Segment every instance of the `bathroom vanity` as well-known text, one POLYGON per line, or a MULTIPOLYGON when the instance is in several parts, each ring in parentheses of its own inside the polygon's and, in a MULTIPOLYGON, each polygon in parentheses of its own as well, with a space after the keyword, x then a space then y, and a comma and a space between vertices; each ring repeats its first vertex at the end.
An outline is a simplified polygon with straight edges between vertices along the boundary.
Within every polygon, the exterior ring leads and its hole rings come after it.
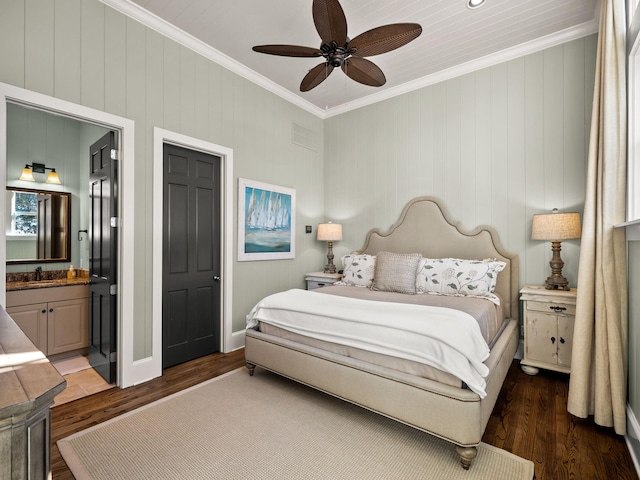
POLYGON ((7 282, 6 303, 6 311, 38 349, 49 357, 60 354, 78 351, 88 348, 88 278, 78 278, 19 282, 7 282))

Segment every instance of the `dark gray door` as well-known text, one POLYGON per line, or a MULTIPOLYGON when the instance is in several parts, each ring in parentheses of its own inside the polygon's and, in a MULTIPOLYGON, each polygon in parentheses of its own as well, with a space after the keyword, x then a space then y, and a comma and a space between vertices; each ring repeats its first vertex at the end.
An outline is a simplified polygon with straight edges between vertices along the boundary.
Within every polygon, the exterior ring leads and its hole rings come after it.
POLYGON ((116 327, 117 297, 115 293, 117 273, 117 161, 111 156, 115 149, 115 132, 110 132, 90 147, 90 213, 89 234, 90 248, 89 271, 90 276, 89 295, 89 361, 92 367, 110 384, 116 381, 116 348, 117 344, 116 327))
POLYGON ((220 339, 220 184, 221 158, 171 145, 164 145, 163 265, 163 364, 164 368, 219 351, 220 339))

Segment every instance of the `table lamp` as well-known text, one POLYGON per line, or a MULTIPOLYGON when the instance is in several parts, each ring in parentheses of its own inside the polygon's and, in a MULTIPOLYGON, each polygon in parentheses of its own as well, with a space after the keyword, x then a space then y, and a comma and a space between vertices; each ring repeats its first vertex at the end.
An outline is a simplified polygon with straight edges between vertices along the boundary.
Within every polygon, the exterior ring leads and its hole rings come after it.
POLYGON ((532 240, 542 240, 551 241, 552 245, 552 258, 550 262, 552 273, 546 280, 545 285, 545 289, 553 289, 570 290, 567 279, 562 274, 563 262, 560 255, 562 240, 577 239, 581 237, 580 217, 579 213, 558 213, 558 209, 554 209, 552 214, 537 214, 533 216, 532 235, 532 240))
POLYGON ((317 240, 322 241, 326 241, 328 246, 327 263, 324 269, 324 273, 336 273, 336 268, 333 262, 334 257, 332 249, 334 241, 342 240, 342 225, 329 222, 318 225, 317 236, 317 240))

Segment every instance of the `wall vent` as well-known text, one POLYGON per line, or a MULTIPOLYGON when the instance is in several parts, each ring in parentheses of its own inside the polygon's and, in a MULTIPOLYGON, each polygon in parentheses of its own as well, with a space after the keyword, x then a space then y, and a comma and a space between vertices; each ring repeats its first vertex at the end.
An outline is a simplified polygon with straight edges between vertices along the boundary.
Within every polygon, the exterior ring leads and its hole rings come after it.
POLYGON ((292 125, 292 143, 303 147, 311 150, 315 150, 314 132, 294 122, 292 125))

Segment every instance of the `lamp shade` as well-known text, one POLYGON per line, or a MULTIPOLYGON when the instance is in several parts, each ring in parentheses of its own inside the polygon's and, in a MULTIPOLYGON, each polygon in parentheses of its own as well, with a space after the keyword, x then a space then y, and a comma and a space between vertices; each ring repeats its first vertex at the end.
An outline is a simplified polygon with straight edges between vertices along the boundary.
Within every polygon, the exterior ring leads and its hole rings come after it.
POLYGON ((532 240, 560 241, 570 239, 577 239, 581 237, 580 214, 573 211, 573 213, 563 213, 537 214, 533 216, 532 233, 532 240))
POLYGON ((47 180, 46 178, 46 183, 53 184, 61 184, 61 182, 58 173, 57 173, 54 168, 48 175, 47 180))
POLYGON ((33 177, 33 173, 32 169, 28 166, 26 166, 23 170, 21 175, 19 178, 20 180, 27 181, 35 182, 35 178, 33 177))
POLYGON ((342 224, 324 223, 326 224, 319 224, 317 232, 317 240, 322 241, 337 241, 342 240, 342 224))

